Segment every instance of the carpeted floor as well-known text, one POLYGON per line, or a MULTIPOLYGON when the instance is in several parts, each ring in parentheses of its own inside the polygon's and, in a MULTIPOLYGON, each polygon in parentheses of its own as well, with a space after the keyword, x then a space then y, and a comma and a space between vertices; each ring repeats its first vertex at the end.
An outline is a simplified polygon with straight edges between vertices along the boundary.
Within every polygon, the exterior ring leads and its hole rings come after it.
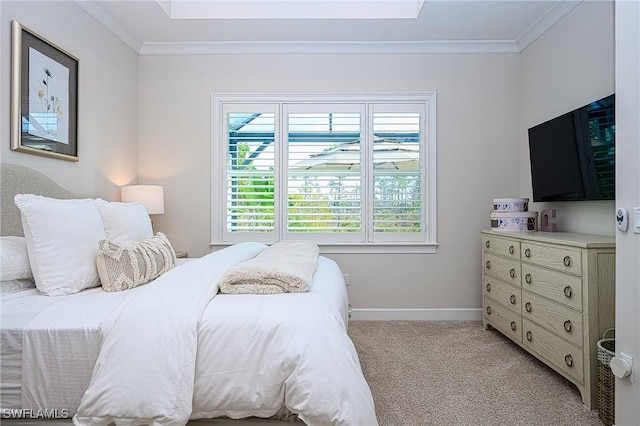
POLYGON ((594 425, 602 426, 596 411, 589 412, 582 404, 580 394, 576 387, 495 330, 484 330, 480 321, 350 321, 349 334, 358 352, 364 373, 372 391, 380 426, 471 425, 525 425, 529 426, 594 425))

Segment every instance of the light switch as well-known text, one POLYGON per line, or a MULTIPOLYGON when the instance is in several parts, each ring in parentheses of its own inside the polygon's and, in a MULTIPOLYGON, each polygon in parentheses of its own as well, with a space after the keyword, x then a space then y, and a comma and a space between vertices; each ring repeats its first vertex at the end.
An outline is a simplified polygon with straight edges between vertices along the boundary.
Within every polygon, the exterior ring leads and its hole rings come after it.
POLYGON ((635 207, 633 208, 634 228, 634 233, 639 234, 640 234, 640 207, 635 207))

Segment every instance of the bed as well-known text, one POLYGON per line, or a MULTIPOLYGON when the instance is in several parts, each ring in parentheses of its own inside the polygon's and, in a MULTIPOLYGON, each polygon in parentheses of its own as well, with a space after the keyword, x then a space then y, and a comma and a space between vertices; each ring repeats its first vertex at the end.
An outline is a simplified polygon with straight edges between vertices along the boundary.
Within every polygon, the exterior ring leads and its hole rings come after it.
MULTIPOLYGON (((191 420, 223 418, 234 419, 249 418, 295 420, 314 425, 377 425, 372 395, 361 370, 356 351, 346 332, 348 323, 346 291, 338 264, 319 255, 307 291, 272 294, 219 294, 219 284, 233 272, 276 248, 259 243, 241 243, 197 259, 177 259, 177 264, 143 285, 119 291, 105 291, 101 286, 84 288, 69 294, 45 295, 40 287, 2 289, 1 305, 0 401, 3 417, 16 416, 64 417, 83 425, 184 424, 191 420)), ((2 236, 24 238, 20 212, 13 201, 16 194, 33 194, 74 203, 75 197, 42 174, 24 167, 2 164, 2 236)), ((32 226, 25 239, 34 239, 37 232, 32 226)), ((31 271, 40 278, 43 274, 42 265, 31 271)))

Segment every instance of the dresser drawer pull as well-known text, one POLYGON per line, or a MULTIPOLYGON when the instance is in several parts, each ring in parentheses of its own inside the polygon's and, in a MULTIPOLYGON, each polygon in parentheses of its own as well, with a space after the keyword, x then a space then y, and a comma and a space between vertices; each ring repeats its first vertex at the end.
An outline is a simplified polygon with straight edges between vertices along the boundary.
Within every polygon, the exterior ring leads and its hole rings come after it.
POLYGON ((574 366, 573 365, 573 360, 571 355, 570 354, 566 354, 564 360, 565 358, 565 364, 570 367, 574 366))
POLYGON ((512 294, 510 297, 510 303, 514 305, 516 304, 516 296, 512 294))
POLYGON ((515 331, 516 329, 516 325, 515 321, 512 321, 510 324, 512 331, 515 331))
POLYGON ((512 244, 511 247, 510 245, 508 249, 509 253, 510 254, 514 254, 515 250, 514 246, 512 244))
POLYGON ((514 268, 511 268, 509 272, 509 274, 511 278, 515 278, 516 274, 516 272, 514 268))
POLYGON ((490 241, 488 240, 486 241, 485 242, 485 246, 488 250, 490 247, 490 241))
POLYGON ((563 264, 567 267, 569 267, 571 264, 571 257, 569 256, 565 256, 563 259, 563 264))
POLYGON ((564 289, 564 294, 566 298, 571 298, 572 296, 572 288, 570 286, 566 286, 564 289))
POLYGON ((486 269, 491 269, 491 263, 488 259, 485 264, 486 269))
POLYGON ((525 276, 525 281, 527 284, 531 284, 532 282, 532 277, 530 273, 527 273, 525 276))
POLYGON ((564 323, 564 328, 566 332, 571 332, 572 330, 572 324, 570 320, 566 320, 564 323))
POLYGON ((491 313, 491 308, 492 307, 488 306, 486 308, 486 312, 489 316, 491 313))
POLYGON ((489 292, 491 291, 491 287, 490 283, 487 283, 486 286, 486 291, 489 292))
POLYGON ((528 247, 525 251, 525 257, 530 258, 531 256, 531 251, 528 247))
POLYGON ((525 310, 529 313, 531 312, 532 308, 532 306, 530 302, 527 302, 525 305, 525 310))
POLYGON ((531 331, 527 331, 526 334, 526 338, 530 343, 532 340, 532 333, 531 331))

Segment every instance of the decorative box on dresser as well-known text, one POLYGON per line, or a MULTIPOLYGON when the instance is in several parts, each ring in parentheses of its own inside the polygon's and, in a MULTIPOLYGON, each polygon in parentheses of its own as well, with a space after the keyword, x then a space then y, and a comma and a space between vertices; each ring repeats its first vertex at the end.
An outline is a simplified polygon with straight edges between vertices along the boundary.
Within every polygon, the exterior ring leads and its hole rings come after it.
POLYGON ((597 409, 597 343, 606 329, 615 327, 615 238, 611 237, 555 232, 505 232, 488 230, 482 232, 483 304, 483 324, 485 328, 492 326, 577 386, 581 394, 583 403, 589 409, 597 409))

